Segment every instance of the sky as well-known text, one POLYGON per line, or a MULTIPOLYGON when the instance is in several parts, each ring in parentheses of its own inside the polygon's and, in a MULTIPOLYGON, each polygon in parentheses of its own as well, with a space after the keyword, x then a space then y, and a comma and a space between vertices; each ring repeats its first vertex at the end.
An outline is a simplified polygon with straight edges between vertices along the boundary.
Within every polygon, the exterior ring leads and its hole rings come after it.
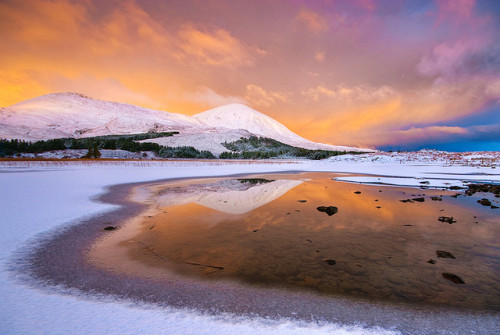
POLYGON ((442 149, 451 151, 500 150, 500 1, 496 0, 273 0, 124 0, 51 0, 0 0, 0 105, 5 107, 27 99, 54 92, 79 92, 94 98, 128 103, 150 108, 191 115, 228 103, 243 103, 274 118, 296 133, 311 140, 325 143, 392 150, 442 149))

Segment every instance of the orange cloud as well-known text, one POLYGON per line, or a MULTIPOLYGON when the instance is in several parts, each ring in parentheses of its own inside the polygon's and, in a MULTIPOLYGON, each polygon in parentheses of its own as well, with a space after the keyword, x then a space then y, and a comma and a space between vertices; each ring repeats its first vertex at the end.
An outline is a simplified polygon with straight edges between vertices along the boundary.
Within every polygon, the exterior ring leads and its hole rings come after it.
POLYGON ((394 89, 388 86, 374 87, 363 85, 350 87, 342 84, 332 89, 326 87, 321 85, 302 91, 303 95, 317 102, 321 98, 333 98, 339 100, 343 100, 348 99, 352 101, 360 101, 362 102, 376 100, 383 100, 395 95, 396 93, 394 89))
POLYGON ((321 63, 322 62, 325 60, 326 53, 323 51, 319 51, 317 52, 316 52, 315 56, 315 60, 321 63))
POLYGON ((195 92, 187 93, 184 96, 187 101, 194 102, 206 107, 211 108, 216 107, 227 104, 234 103, 249 104, 244 98, 238 96, 224 95, 220 94, 216 92, 212 89, 207 87, 199 87, 195 92))
POLYGON ((306 28, 307 30, 313 34, 317 34, 328 30, 328 26, 326 21, 321 15, 314 11, 302 9, 296 17, 296 21, 302 26, 306 28))
POLYGON ((287 102, 287 93, 268 91, 261 87, 257 85, 251 84, 246 85, 246 91, 245 98, 249 103, 257 107, 269 107, 273 105, 278 102, 287 102))
POLYGON ((216 29, 212 31, 203 31, 188 25, 182 28, 179 33, 180 41, 181 58, 190 58, 207 65, 219 66, 234 69, 241 67, 254 65, 256 57, 265 55, 265 51, 258 48, 248 46, 231 35, 229 32, 222 29, 216 29))

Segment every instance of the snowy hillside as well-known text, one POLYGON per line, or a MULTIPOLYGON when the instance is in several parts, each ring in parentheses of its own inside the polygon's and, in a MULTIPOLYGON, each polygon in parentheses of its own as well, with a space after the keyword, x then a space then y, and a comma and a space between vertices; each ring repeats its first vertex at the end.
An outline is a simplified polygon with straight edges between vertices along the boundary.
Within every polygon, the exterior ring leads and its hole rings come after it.
POLYGON ((122 134, 143 133, 151 131, 182 131, 189 129, 205 127, 198 120, 185 115, 153 110, 126 104, 92 99, 76 93, 54 93, 21 102, 12 106, 0 110, 0 137, 33 140, 69 137, 86 137, 115 134, 122 134))
POLYGON ((192 146, 199 150, 208 150, 216 154, 226 150, 220 143, 235 141, 242 137, 258 136, 271 138, 286 144, 307 149, 317 149, 347 151, 361 151, 362 149, 340 146, 335 146, 312 142, 294 133, 272 118, 241 104, 229 104, 203 112, 192 117, 186 115, 148 109, 127 104, 92 99, 77 93, 53 93, 18 103, 9 107, 0 109, 0 138, 8 139, 41 140, 70 137, 77 138, 110 135, 133 134, 151 132, 179 131, 179 136, 144 141, 167 146, 192 146))
POLYGON ((325 144, 312 142, 294 133, 280 123, 270 117, 255 110, 245 105, 236 103, 222 106, 194 115, 195 118, 209 126, 220 128, 239 129, 243 129, 258 136, 271 138, 290 145, 310 149, 318 149, 346 151, 369 151, 356 148, 341 146, 336 146, 325 144))
POLYGON ((147 139, 139 142, 147 142, 156 143, 163 146, 177 147, 178 146, 192 146, 199 150, 206 150, 211 152, 215 155, 219 155, 223 152, 229 150, 220 143, 238 141, 241 137, 248 138, 254 134, 242 129, 217 129, 213 128, 209 130, 191 132, 189 131, 170 137, 161 137, 153 139, 147 139))

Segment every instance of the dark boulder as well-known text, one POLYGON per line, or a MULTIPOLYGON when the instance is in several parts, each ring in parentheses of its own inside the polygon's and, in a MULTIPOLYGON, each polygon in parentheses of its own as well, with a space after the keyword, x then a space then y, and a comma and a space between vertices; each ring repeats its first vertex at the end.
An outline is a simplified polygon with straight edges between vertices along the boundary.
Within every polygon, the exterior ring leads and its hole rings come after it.
POLYGON ((317 209, 318 211, 326 213, 329 216, 331 216, 337 213, 338 212, 338 208, 334 206, 319 206, 321 207, 317 207, 317 209))
POLYGON ((453 217, 440 216, 438 219, 440 222, 443 222, 451 224, 457 222, 453 217))
POLYGON ((442 273, 443 278, 444 278, 451 281, 456 284, 465 284, 465 282, 463 280, 463 279, 456 275, 451 273, 442 273))
POLYGON ((440 258, 448 258, 455 259, 457 258, 450 253, 450 252, 439 250, 437 250, 436 253, 437 257, 440 258))
POLYGON ((480 204, 484 206, 491 206, 491 204, 490 200, 489 200, 485 198, 483 198, 483 199, 476 201, 480 204))

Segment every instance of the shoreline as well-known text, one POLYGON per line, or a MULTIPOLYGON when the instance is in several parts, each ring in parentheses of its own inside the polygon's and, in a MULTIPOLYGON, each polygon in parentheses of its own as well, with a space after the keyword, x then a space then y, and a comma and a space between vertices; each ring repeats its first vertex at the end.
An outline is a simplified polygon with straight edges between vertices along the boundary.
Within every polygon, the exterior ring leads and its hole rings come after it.
MULTIPOLYGON (((93 201, 122 206, 95 216, 79 220, 77 224, 57 233, 53 231, 41 239, 25 260, 21 260, 20 270, 29 277, 24 279, 31 285, 50 287, 56 285, 64 291, 75 289, 82 293, 101 294, 121 299, 151 303, 158 306, 197 310, 212 315, 227 313, 243 316, 256 316, 275 319, 283 318, 318 322, 339 322, 343 324, 360 324, 371 327, 376 326, 397 330, 406 333, 422 332, 427 333, 435 332, 437 326, 441 330, 456 331, 458 317, 461 330, 468 329, 472 331, 480 326, 486 332, 495 330, 495 320, 499 312, 467 310, 434 306, 373 302, 354 298, 322 296, 309 292, 285 291, 281 289, 252 287, 223 283, 202 283, 189 280, 183 277, 181 281, 173 282, 160 282, 153 279, 130 278, 126 276, 96 268, 86 261, 87 254, 95 241, 103 235, 102 228, 112 222, 114 226, 122 226, 131 218, 140 215, 148 206, 130 200, 131 193, 138 187, 163 182, 176 182, 199 179, 204 177, 192 178, 180 178, 115 185, 107 188, 105 193, 93 201)), ((263 175, 263 173, 229 175, 234 176, 263 175)))

